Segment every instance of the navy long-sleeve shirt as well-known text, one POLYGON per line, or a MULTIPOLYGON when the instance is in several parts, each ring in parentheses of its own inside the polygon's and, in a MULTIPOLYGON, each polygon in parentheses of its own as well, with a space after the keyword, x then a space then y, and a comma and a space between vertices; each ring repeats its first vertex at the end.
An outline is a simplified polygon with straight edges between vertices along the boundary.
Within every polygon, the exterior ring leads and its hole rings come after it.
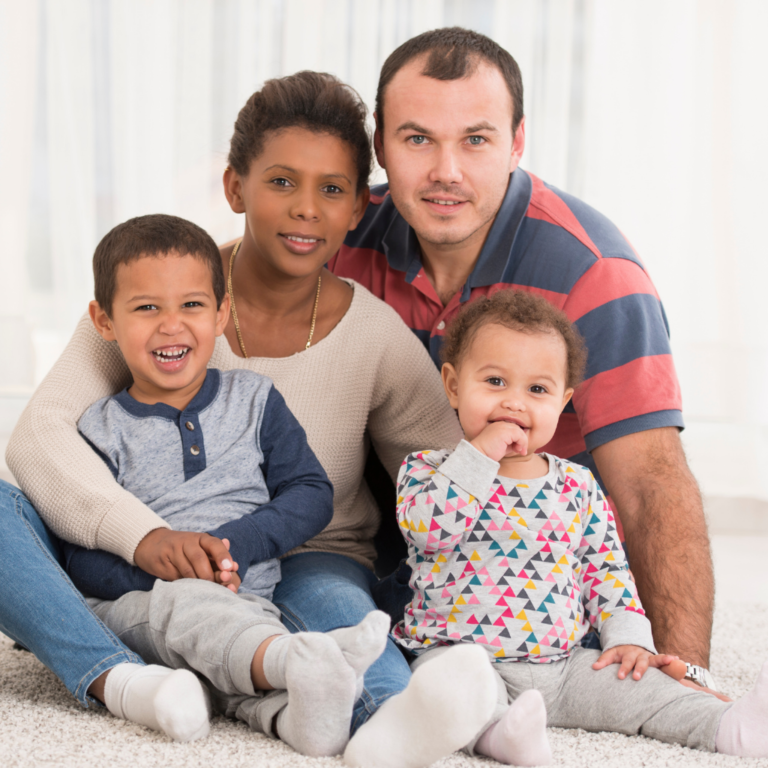
MULTIPOLYGON (((268 378, 246 370, 222 372, 211 368, 201 389, 183 412, 165 404, 146 405, 135 400, 125 391, 99 401, 88 409, 77 424, 81 433, 105 461, 118 482, 171 524, 173 530, 204 531, 230 540, 230 553, 240 567, 241 591, 270 598, 280 577, 278 557, 321 532, 333 516, 333 493, 331 483, 307 443, 304 431, 268 378)), ((150 590, 156 578, 110 553, 64 544, 65 566, 75 585, 86 594, 113 600, 131 590, 150 590)))

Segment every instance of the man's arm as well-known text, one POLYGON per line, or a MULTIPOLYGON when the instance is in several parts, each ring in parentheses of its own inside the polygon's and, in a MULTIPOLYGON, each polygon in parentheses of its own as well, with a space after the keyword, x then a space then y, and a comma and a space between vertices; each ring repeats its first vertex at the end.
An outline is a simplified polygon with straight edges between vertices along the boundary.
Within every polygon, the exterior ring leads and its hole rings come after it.
POLYGON ((652 626, 655 643, 660 653, 674 654, 694 664, 708 667, 714 599, 714 582, 709 541, 699 488, 688 467, 677 429, 669 427, 639 432, 613 440, 594 449, 593 455, 607 491, 615 504, 624 529, 630 564, 644 608, 652 626))

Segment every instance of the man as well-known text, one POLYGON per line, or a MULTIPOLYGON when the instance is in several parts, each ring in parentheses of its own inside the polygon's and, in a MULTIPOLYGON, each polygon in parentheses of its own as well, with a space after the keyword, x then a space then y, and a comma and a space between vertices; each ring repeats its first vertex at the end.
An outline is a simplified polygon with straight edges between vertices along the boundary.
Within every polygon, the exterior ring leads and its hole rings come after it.
POLYGON ((354 278, 390 304, 421 339, 438 365, 443 329, 465 302, 508 286, 539 293, 566 312, 585 338, 589 352, 586 380, 565 412, 552 442, 544 449, 589 466, 607 489, 623 525, 631 567, 660 652, 675 654, 695 665, 690 678, 707 681, 714 592, 711 557, 699 490, 686 462, 678 432, 683 427, 680 392, 670 351, 666 319, 657 293, 632 248, 612 223, 582 202, 547 185, 518 167, 525 145, 522 80, 515 60, 492 40, 469 30, 450 28, 427 32, 403 44, 389 56, 382 69, 376 100, 375 150, 390 184, 374 188, 366 216, 328 266, 337 274, 354 278))

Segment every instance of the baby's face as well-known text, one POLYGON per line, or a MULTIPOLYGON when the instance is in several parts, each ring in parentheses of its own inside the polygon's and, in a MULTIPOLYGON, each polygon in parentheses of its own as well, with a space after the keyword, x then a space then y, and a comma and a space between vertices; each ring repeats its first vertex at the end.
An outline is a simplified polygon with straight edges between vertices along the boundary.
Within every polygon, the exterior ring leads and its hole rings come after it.
POLYGON ((189 256, 179 256, 174 253, 155 257, 143 257, 118 267, 115 293, 110 320, 112 335, 117 341, 135 381, 129 392, 136 400, 149 403, 161 402, 183 408, 204 382, 208 362, 213 352, 216 337, 222 333, 228 317, 228 300, 217 309, 209 266, 203 260, 189 256))
POLYGON ((544 332, 524 333, 496 324, 488 324, 479 329, 453 375, 444 376, 448 396, 452 406, 456 408, 467 440, 472 440, 494 421, 506 421, 517 424, 528 434, 528 456, 546 445, 554 435, 559 417, 574 390, 566 388, 567 351, 564 340, 557 334, 544 332))

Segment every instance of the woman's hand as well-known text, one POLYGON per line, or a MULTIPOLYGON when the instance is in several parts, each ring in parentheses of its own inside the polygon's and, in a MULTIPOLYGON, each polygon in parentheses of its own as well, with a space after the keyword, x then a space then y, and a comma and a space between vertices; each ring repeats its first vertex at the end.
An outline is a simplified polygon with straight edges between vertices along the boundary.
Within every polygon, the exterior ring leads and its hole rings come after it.
POLYGON ((677 656, 666 654, 652 654, 642 647, 633 645, 621 645, 606 650, 592 666, 593 669, 598 670, 612 664, 621 664, 618 674, 618 679, 625 679, 628 673, 634 670, 632 677, 636 680, 640 680, 648 667, 662 668, 678 660, 677 656))
POLYGON ((146 535, 139 544, 134 554, 134 561, 140 568, 150 574, 166 581, 172 581, 182 578, 194 578, 214 581, 214 569, 220 571, 232 571, 234 566, 227 547, 222 540, 205 533, 175 531, 164 528, 158 528, 146 535))

